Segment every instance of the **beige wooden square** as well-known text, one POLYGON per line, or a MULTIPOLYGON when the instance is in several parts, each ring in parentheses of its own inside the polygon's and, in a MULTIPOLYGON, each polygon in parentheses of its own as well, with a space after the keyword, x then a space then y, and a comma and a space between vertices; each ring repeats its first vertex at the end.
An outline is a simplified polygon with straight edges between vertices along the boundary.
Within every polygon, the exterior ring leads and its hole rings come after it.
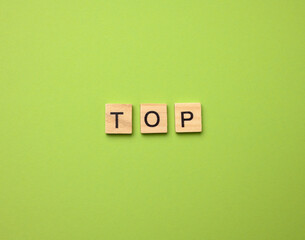
POLYGON ((201 132, 202 130, 202 123, 201 108, 201 104, 199 103, 176 103, 175 106, 175 125, 176 131, 177 133, 194 132, 201 132))
POLYGON ((167 104, 141 104, 141 133, 167 133, 167 104))
POLYGON ((105 107, 105 130, 106 134, 132 134, 132 104, 106 104, 105 107))

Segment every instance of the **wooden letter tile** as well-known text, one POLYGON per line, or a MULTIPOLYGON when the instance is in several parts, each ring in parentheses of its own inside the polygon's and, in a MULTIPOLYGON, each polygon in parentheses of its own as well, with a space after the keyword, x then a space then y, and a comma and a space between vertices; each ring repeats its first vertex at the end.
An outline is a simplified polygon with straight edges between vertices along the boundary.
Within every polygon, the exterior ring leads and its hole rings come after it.
POLYGON ((105 107, 105 130, 106 134, 132 134, 132 104, 106 104, 105 107))
POLYGON ((167 104, 141 104, 141 133, 167 133, 167 104))
POLYGON ((194 132, 201 132, 202 130, 202 125, 201 108, 201 104, 199 103, 176 103, 175 106, 175 125, 176 131, 177 133, 194 132))

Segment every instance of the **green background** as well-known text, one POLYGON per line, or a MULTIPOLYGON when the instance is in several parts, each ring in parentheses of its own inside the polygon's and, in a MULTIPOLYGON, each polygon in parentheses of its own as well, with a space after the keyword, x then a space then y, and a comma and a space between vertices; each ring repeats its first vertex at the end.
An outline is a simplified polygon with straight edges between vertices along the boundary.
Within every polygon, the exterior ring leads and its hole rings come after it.
POLYGON ((256 240, 305 240, 305 192, 304 163, 305 151, 304 76, 305 37, 304 28, 305 1, 280 0, 180 1, 153 0, 149 1, 22 1, 0 0, 0 91, 0 240, 98 240, 103 239, 142 240, 235 240, 239 239, 256 240), (133 136, 108 136, 104 134, 104 103, 132 103, 134 112, 133 136), (168 103, 169 133, 161 135, 140 135, 139 103, 168 103), (175 134, 174 107, 175 102, 201 102, 203 107, 203 134, 175 134))

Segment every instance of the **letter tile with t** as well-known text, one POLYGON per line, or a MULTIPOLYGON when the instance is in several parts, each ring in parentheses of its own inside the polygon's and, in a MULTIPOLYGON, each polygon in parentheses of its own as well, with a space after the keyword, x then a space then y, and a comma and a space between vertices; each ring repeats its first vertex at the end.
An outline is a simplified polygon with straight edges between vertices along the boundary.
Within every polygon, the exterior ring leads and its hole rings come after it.
POLYGON ((132 104, 106 104, 105 107, 105 130, 106 134, 132 134, 132 104))

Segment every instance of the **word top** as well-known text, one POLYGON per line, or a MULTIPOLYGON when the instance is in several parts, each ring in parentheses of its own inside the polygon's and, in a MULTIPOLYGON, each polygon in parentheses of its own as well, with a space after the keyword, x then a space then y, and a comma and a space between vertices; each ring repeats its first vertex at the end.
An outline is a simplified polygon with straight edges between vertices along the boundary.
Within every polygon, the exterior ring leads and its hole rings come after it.
MULTIPOLYGON (((132 104, 106 104, 105 109, 105 134, 132 134, 132 104)), ((167 133, 167 104, 140 104, 140 112, 141 134, 167 133)), ((175 103, 175 129, 177 133, 198 132, 202 132, 202 128, 201 103, 175 103)))

